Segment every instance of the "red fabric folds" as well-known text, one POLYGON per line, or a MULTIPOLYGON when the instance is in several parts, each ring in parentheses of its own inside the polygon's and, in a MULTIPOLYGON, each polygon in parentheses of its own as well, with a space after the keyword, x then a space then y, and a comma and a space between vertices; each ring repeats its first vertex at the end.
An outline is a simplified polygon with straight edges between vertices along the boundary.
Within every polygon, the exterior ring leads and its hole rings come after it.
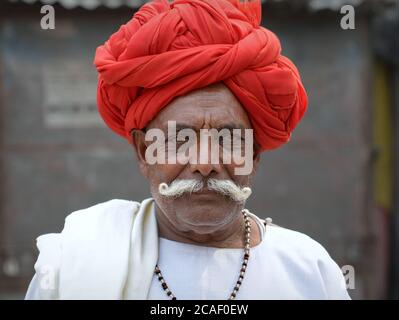
POLYGON ((292 62, 281 54, 280 42, 274 33, 259 25, 261 18, 261 6, 259 0, 247 1, 243 3, 238 0, 176 0, 170 3, 166 0, 155 0, 142 6, 129 22, 124 25, 96 50, 94 63, 99 73, 97 98, 99 111, 106 124, 115 132, 132 142, 130 133, 132 129, 142 129, 156 116, 158 112, 176 97, 216 82, 223 82, 234 94, 246 110, 253 125, 255 138, 261 147, 262 151, 276 148, 289 141, 292 131, 303 116, 307 107, 307 96, 298 71, 292 62))

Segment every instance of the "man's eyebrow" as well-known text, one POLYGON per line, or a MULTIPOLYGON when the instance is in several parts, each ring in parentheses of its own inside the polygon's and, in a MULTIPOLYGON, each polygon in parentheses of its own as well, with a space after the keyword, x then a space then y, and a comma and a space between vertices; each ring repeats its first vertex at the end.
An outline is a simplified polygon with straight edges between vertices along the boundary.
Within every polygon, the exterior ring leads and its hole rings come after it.
POLYGON ((219 130, 226 129, 230 130, 237 129, 245 129, 245 126, 241 124, 231 123, 227 123, 229 124, 225 124, 220 126, 215 129, 219 130))
MULTIPOLYGON (((210 129, 215 129, 219 131, 223 129, 233 130, 234 129, 245 129, 245 126, 241 124, 233 123, 228 123, 221 125, 216 128, 212 128, 210 129)), ((181 123, 177 123, 176 126, 176 132, 178 132, 184 129, 191 129, 195 131, 202 129, 190 124, 181 123)))
POLYGON ((179 132, 180 130, 187 129, 191 129, 195 131, 199 130, 198 129, 197 127, 192 125, 181 123, 177 123, 176 126, 176 132, 179 132))

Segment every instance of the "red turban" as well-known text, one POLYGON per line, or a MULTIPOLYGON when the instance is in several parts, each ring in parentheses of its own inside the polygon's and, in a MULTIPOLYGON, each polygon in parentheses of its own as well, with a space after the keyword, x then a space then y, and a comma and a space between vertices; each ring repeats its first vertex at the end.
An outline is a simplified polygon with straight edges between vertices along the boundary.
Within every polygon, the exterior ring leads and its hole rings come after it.
POLYGON ((259 25, 261 18, 261 7, 260 0, 256 0, 242 3, 238 0, 176 0, 170 3, 166 0, 156 0, 142 6, 128 23, 124 25, 101 46, 97 48, 94 63, 99 73, 98 91, 97 96, 99 112, 108 126, 118 134, 126 138, 132 143, 131 130, 144 128, 157 114, 163 108, 176 97, 217 82, 223 82, 243 105, 253 126, 255 139, 261 147, 261 151, 275 148, 288 141, 292 131, 303 116, 307 107, 307 97, 297 69, 289 59, 281 55, 281 48, 279 40, 275 34, 259 25))

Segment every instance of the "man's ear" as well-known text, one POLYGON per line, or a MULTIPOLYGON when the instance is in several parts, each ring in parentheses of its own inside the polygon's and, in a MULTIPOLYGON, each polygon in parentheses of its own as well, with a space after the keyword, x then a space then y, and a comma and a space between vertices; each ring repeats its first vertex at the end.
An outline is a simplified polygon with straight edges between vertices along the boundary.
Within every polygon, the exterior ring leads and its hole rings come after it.
POLYGON ((144 130, 140 130, 134 129, 131 133, 132 136, 133 146, 135 150, 136 155, 139 167, 140 170, 143 175, 144 176, 148 178, 148 163, 147 163, 145 158, 145 154, 147 147, 146 143, 145 142, 145 134, 144 130))

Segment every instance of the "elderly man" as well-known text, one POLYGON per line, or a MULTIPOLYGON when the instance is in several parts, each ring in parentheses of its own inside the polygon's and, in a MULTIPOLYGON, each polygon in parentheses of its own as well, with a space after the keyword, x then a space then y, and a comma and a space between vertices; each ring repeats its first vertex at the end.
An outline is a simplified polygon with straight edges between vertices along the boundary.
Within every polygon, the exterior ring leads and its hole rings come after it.
POLYGON ((140 170, 149 181, 152 197, 140 203, 126 200, 112 200, 69 214, 62 233, 42 235, 36 240, 40 253, 35 266, 36 273, 26 295, 26 299, 349 299, 341 270, 320 244, 303 234, 274 225, 270 219, 263 220, 245 209, 245 202, 251 193, 251 182, 259 162, 261 152, 279 147, 290 139, 292 131, 306 111, 307 99, 298 71, 290 60, 282 55, 278 39, 272 32, 260 26, 260 3, 229 0, 157 0, 145 5, 102 46, 97 49, 94 63, 99 73, 98 100, 100 114, 111 129, 128 140, 135 149, 140 170))

